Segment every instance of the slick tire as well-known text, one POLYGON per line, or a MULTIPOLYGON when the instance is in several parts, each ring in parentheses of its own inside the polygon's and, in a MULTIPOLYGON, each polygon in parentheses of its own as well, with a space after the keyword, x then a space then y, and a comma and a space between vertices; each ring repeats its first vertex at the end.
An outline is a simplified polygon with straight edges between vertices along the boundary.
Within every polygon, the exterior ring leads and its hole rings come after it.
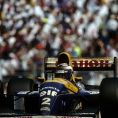
POLYGON ((1 112, 3 108, 6 104, 6 100, 4 95, 3 92, 4 94, 3 90, 4 92, 3 85, 2 81, 0 81, 0 112, 1 112))
POLYGON ((3 90, 4 92, 3 88, 3 84, 1 80, 0 82, 0 95, 3 95, 3 90))
POLYGON ((35 93, 31 92, 32 93, 27 94, 24 99, 25 112, 31 114, 39 114, 40 112, 40 102, 41 104, 40 99, 39 93, 35 93))
POLYGON ((117 114, 118 106, 118 78, 106 78, 102 80, 100 87, 100 104, 101 118, 110 118, 116 116, 114 117, 118 117, 118 112, 117 114))
POLYGON ((20 76, 16 77, 15 77, 9 80, 11 81, 8 82, 7 91, 7 100, 8 106, 10 109, 14 109, 14 96, 17 92, 22 91, 33 91, 34 86, 35 84, 33 80, 22 77, 18 77, 20 76))

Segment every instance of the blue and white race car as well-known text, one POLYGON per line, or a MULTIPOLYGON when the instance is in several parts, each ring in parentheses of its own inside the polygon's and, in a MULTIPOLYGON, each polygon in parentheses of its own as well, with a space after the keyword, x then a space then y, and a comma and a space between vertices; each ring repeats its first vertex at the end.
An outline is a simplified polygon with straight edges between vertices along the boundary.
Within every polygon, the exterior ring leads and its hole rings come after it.
MULTIPOLYGON (((100 86, 93 86, 84 84, 84 87, 85 91, 80 92, 80 94, 77 92, 82 90, 78 89, 72 85, 68 82, 63 81, 63 78, 59 78, 55 79, 55 74, 54 76, 55 71, 60 70, 57 72, 65 73, 67 72, 56 68, 57 58, 55 57, 48 57, 44 59, 45 76, 44 83, 43 83, 36 88, 35 86, 36 84, 33 80, 27 79, 24 77, 18 78, 20 77, 15 77, 8 82, 7 93, 6 95, 2 94, 0 98, 1 102, 0 115, 2 117, 21 117, 25 116, 36 117, 45 117, 45 115, 51 117, 57 117, 55 116, 62 117, 72 117, 70 116, 81 118, 107 118, 108 115, 113 117, 114 114, 117 115, 118 98, 117 95, 118 91, 117 87, 118 83, 117 74, 117 58, 111 59, 113 58, 74 58, 72 59, 72 63, 73 71, 77 72, 86 71, 113 71, 113 75, 115 75, 111 78, 104 78, 101 83, 100 86), (65 87, 66 88, 70 89, 66 91, 65 87), (55 84, 51 85, 55 82, 55 84), (63 87, 62 85, 63 82, 63 87), (83 92, 84 94, 81 93, 83 92)), ((76 83, 77 81, 81 81, 80 78, 75 76, 73 81, 76 83)), ((38 81, 43 80, 40 76, 38 81)))

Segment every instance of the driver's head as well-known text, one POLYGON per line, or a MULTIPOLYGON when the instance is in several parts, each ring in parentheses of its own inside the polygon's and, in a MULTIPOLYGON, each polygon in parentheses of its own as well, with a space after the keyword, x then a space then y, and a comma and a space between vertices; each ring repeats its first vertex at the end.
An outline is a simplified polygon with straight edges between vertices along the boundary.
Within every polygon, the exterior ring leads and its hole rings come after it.
POLYGON ((70 57, 69 53, 65 52, 63 52, 58 55, 57 69, 55 71, 55 77, 58 77, 63 78, 69 80, 71 80, 73 71, 73 69, 71 65, 71 55, 70 57))
POLYGON ((72 74, 73 74, 73 70, 72 67, 65 63, 61 63, 63 64, 58 65, 56 70, 55 71, 55 77, 60 78, 66 79, 67 80, 71 80, 72 74))

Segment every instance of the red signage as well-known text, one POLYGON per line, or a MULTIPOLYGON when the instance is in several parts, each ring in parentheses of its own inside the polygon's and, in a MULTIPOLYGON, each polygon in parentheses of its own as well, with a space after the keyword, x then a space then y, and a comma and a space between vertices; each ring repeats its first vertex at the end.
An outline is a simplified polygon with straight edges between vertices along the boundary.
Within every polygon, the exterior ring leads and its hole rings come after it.
POLYGON ((73 67, 79 67, 77 68, 81 67, 83 68, 84 67, 111 67, 111 65, 110 60, 106 59, 107 60, 101 59, 82 59, 80 60, 76 61, 78 60, 73 60, 72 63, 73 67))

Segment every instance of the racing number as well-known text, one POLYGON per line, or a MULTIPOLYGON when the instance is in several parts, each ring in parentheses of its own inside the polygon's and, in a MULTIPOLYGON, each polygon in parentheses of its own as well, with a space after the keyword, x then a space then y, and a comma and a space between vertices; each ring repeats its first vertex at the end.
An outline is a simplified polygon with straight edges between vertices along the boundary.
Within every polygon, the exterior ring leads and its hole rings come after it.
POLYGON ((50 105, 50 103, 51 99, 46 97, 47 98, 43 98, 42 101, 44 101, 40 104, 43 105, 50 105))
POLYGON ((57 94, 57 92, 55 91, 50 90, 46 91, 42 91, 40 94, 40 97, 42 97, 46 95, 51 96, 49 97, 44 97, 42 100, 41 106, 42 105, 50 105, 51 97, 58 95, 57 94))

